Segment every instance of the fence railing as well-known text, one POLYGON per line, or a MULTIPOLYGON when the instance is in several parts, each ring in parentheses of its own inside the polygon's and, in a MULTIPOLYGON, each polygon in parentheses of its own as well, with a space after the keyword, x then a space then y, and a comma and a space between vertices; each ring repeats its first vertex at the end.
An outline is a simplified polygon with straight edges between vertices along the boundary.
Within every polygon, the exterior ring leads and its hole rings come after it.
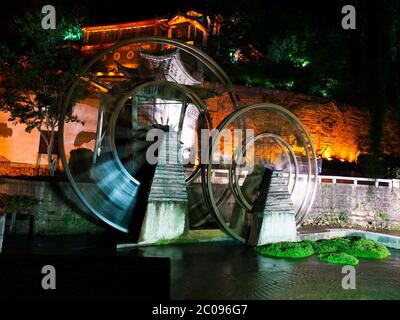
POLYGON ((371 178, 355 177, 333 176, 325 176, 321 175, 317 178, 319 183, 343 184, 350 184, 356 187, 359 185, 365 185, 379 187, 400 188, 400 179, 377 179, 371 178))
MULTIPOLYGON (((400 188, 400 179, 379 179, 359 177, 332 176, 331 176, 320 175, 316 178, 318 183, 336 184, 349 184, 355 187, 363 185, 378 187, 400 188)), ((214 183, 219 184, 228 184, 228 170, 224 169, 216 169, 212 171, 211 179, 214 183)), ((307 179, 307 175, 299 174, 298 179, 299 181, 303 181, 307 179)), ((245 173, 239 177, 239 184, 242 184, 246 175, 245 173)), ((195 183, 201 183, 200 177, 195 180, 195 183)), ((284 174, 284 178, 288 176, 287 174, 284 174)))

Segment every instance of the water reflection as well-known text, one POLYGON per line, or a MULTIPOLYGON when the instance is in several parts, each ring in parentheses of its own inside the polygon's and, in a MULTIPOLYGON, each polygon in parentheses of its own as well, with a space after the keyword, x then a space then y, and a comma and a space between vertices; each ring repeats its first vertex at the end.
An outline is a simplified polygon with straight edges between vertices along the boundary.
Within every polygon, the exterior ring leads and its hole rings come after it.
POLYGON ((392 251, 392 256, 385 260, 361 260, 357 267, 356 290, 345 290, 340 286, 343 276, 340 266, 320 262, 314 256, 306 259, 295 260, 281 259, 274 259, 257 255, 251 248, 234 242, 227 243, 149 247, 137 249, 139 254, 148 256, 171 257, 171 298, 176 299, 400 299, 400 251, 392 251))

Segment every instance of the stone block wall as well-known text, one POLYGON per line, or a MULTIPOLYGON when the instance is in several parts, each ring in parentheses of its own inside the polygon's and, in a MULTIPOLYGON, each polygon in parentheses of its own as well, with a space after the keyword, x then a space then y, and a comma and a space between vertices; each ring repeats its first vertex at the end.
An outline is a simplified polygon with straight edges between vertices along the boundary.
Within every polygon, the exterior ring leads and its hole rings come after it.
MULTIPOLYGON (((305 225, 328 226, 357 227, 373 229, 382 228, 393 230, 400 230, 400 187, 391 188, 384 186, 379 187, 363 185, 320 183, 317 186, 317 191, 314 204, 305 220, 305 225)), ((38 201, 34 208, 36 216, 35 230, 36 234, 49 235, 78 234, 93 234, 105 232, 104 225, 91 216, 86 208, 84 208, 80 201, 75 195, 68 182, 58 182, 36 181, 11 178, 2 178, 0 182, 0 193, 24 195, 32 196, 38 201)), ((28 225, 28 220, 17 220, 17 233, 27 233, 28 225)))
POLYGON ((0 176, 7 176, 11 177, 22 176, 44 176, 48 174, 48 165, 43 165, 38 168, 37 165, 33 164, 25 163, 20 163, 5 161, 0 161, 0 176))
MULTIPOLYGON (((51 182, 6 178, 0 179, 0 194, 21 195, 26 195, 35 198, 37 202, 33 209, 33 211, 36 217, 35 222, 35 234, 46 235, 85 234, 92 234, 104 232, 104 230, 100 223, 91 216, 86 208, 81 203, 74 193, 68 182, 51 182)), ((17 220, 17 233, 27 233, 28 224, 27 220, 17 220)))
POLYGON ((379 228, 395 230, 400 230, 400 188, 393 188, 382 186, 376 187, 372 185, 360 185, 321 183, 317 187, 317 191, 314 204, 306 218, 305 225, 329 226, 358 227, 373 229, 379 228))
MULTIPOLYGON (((235 86, 236 93, 240 100, 240 106, 245 106, 257 103, 271 103, 279 105, 293 112, 305 126, 313 141, 317 155, 327 158, 334 158, 346 160, 352 162, 356 160, 359 155, 367 152, 370 142, 369 133, 371 117, 368 110, 359 108, 346 104, 327 99, 286 91, 256 87, 251 88, 242 86, 235 86)), ((397 138, 400 134, 400 128, 394 118, 394 110, 387 110, 385 116, 384 130, 382 140, 383 151, 387 155, 400 156, 400 144, 397 138)), ((223 95, 207 99, 207 104, 214 126, 224 119, 233 109, 233 105, 228 93, 223 95)), ((253 119, 250 113, 247 118, 247 124, 254 126, 257 122, 261 131, 265 129, 268 119, 253 119)))

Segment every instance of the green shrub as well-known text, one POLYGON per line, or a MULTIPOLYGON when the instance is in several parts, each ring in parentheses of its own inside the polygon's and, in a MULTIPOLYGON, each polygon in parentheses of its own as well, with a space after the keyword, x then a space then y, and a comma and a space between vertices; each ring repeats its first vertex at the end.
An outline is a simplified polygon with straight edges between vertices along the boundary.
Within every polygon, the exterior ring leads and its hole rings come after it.
POLYGON ((288 242, 276 243, 268 245, 263 246, 259 246, 255 248, 256 252, 262 255, 266 256, 286 258, 303 258, 308 257, 314 254, 314 250, 313 247, 312 242, 308 241, 301 242, 288 242))
POLYGON ((351 243, 351 239, 347 238, 337 238, 330 240, 337 249, 337 251, 344 251, 351 243))
POLYGON ((338 248, 336 244, 333 240, 321 240, 319 241, 313 242, 313 247, 316 254, 322 254, 329 253, 333 253, 338 251, 338 248))
POLYGON ((345 249, 345 252, 359 258, 380 259, 385 258, 391 255, 391 254, 387 247, 379 243, 374 242, 374 241, 363 238, 358 238, 360 239, 355 239, 351 242, 350 246, 345 249))
POLYGON ((355 257, 351 255, 341 252, 337 253, 334 253, 320 254, 316 257, 320 260, 328 263, 344 265, 350 265, 354 266, 358 264, 359 260, 355 257))
POLYGON ((260 246, 255 248, 256 252, 262 255, 273 257, 290 258, 304 258, 316 253, 319 260, 331 263, 350 265, 357 265, 359 262, 357 258, 382 259, 390 256, 390 251, 383 245, 361 237, 352 237, 348 238, 337 238, 330 240, 322 240, 314 242, 310 241, 298 242, 294 243, 290 242, 277 243, 268 245, 260 246))

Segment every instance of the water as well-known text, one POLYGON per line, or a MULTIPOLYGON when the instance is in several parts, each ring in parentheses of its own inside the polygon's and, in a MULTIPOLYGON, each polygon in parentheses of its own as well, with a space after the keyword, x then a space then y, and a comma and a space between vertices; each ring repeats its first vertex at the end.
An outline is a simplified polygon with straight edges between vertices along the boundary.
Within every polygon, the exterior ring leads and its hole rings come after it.
POLYGON ((321 262, 313 256, 302 260, 275 259, 257 255, 250 247, 235 243, 213 244, 180 245, 161 247, 151 247, 135 249, 131 252, 147 256, 166 256, 171 258, 172 271, 171 298, 176 299, 400 299, 400 251, 392 250, 392 256, 384 260, 360 260, 360 264, 356 268, 356 290, 344 290, 341 286, 342 277, 341 266, 321 262))
MULTIPOLYGON (((360 260, 360 264, 356 268, 356 290, 344 290, 341 286, 342 277, 341 266, 321 262, 314 257, 299 260, 275 259, 261 256, 255 253, 253 249, 234 241, 229 242, 185 245, 179 245, 144 247, 127 250, 117 253, 131 255, 165 257, 171 257, 171 299, 178 299, 396 299, 400 299, 400 250, 391 250, 392 255, 385 260, 360 260)), ((19 236, 15 238, 7 238, 5 242, 4 253, 40 254, 115 254, 115 244, 112 239, 86 236, 52 237, 43 237, 37 236, 32 239, 25 237, 19 236)))

